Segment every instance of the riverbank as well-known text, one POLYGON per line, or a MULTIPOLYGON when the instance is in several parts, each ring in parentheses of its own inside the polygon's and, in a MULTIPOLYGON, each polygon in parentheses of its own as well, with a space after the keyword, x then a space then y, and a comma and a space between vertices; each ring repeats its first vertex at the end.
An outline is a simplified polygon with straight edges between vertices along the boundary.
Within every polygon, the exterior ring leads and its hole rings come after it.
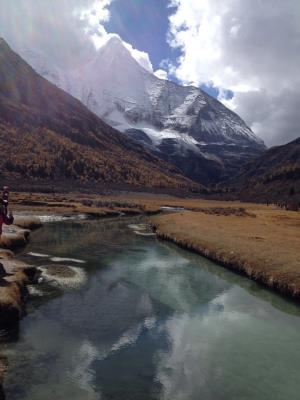
POLYGON ((300 214, 296 212, 288 212, 272 207, 267 207, 253 204, 249 207, 235 209, 231 207, 209 207, 207 203, 204 207, 200 208, 196 211, 189 211, 152 217, 151 222, 158 238, 170 241, 184 248, 200 254, 228 268, 244 275, 284 295, 300 299, 300 214))
POLYGON ((205 200, 197 198, 183 198, 145 193, 118 193, 104 196, 89 194, 72 193, 68 194, 40 193, 14 193, 12 196, 14 209, 23 213, 43 215, 52 213, 72 216, 77 214, 100 218, 122 216, 144 215, 149 216, 153 224, 157 229, 157 236, 164 239, 169 240, 185 248, 201 254, 233 270, 244 274, 250 278, 286 295, 300 298, 300 213, 284 210, 274 205, 267 205, 234 201, 227 201, 205 200))
MULTIPOLYGON (((41 223, 37 217, 16 217, 14 225, 8 226, 4 225, 2 235, 0 239, 0 330, 3 332, 11 329, 17 326, 25 311, 25 304, 28 297, 29 296, 27 286, 38 282, 39 273, 37 268, 26 264, 16 258, 12 250, 25 246, 28 242, 31 230, 40 227, 41 223)), ((5 373, 7 367, 5 358, 0 356, 0 399, 5 399, 2 386, 5 373)))
POLYGON ((2 235, 0 239, 0 329, 7 329, 17 324, 24 312, 25 301, 28 295, 27 285, 37 282, 38 276, 38 272, 37 268, 27 265, 16 258, 13 250, 25 246, 28 242, 31 230, 40 227, 41 223, 37 217, 16 217, 14 225, 8 226, 4 225, 2 235))

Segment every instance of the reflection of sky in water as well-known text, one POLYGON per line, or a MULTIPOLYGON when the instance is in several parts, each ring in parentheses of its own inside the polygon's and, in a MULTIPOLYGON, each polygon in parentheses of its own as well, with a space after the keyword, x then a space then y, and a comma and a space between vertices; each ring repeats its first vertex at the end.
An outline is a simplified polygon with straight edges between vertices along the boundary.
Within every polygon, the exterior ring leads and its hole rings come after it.
POLYGON ((214 300, 209 305, 208 312, 201 316, 197 315, 175 315, 166 322, 165 328, 171 344, 169 351, 161 353, 157 370, 157 379, 162 383, 163 389, 162 399, 242 399, 298 399, 300 386, 298 370, 300 355, 299 330, 300 326, 299 321, 292 321, 288 318, 282 318, 279 312, 272 312, 271 307, 267 307, 260 301, 256 302, 238 288, 232 287, 228 292, 214 300), (252 306, 251 312, 248 301, 252 306))
MULTIPOLYGON (((300 360, 300 325, 298 307, 263 289, 246 279, 233 274, 203 259, 161 244, 152 239, 137 236, 126 226, 129 222, 85 222, 49 225, 36 235, 28 251, 47 253, 53 256, 74 258, 86 261, 81 267, 87 271, 87 281, 80 287, 32 302, 29 315, 22 321, 19 342, 5 345, 10 368, 5 385, 8 398, 13 400, 108 399, 160 399, 164 400, 235 399, 297 399, 300 387, 297 371, 300 360)), ((42 259, 35 261, 41 265, 46 261, 42 259)))

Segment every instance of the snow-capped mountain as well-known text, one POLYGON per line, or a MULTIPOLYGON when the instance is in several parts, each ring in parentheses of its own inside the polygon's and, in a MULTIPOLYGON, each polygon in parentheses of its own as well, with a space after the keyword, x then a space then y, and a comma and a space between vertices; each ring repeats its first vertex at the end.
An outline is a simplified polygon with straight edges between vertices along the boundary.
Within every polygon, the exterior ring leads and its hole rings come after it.
POLYGON ((218 101, 196 87, 188 86, 180 86, 170 81, 160 79, 145 69, 136 61, 120 39, 114 36, 99 50, 95 58, 85 65, 72 71, 63 71, 40 56, 27 51, 21 54, 37 72, 84 103, 91 110, 115 128, 135 139, 162 158, 175 164, 190 178, 206 183, 215 182, 234 173, 241 163, 265 150, 263 142, 258 139, 242 119, 218 101))

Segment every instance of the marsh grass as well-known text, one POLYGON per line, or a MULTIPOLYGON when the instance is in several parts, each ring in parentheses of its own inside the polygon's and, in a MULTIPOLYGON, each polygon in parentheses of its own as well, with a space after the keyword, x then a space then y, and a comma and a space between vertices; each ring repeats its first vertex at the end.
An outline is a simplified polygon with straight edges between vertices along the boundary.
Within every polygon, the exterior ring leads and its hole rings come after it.
POLYGON ((300 213, 284 211, 257 205, 252 207, 251 214, 255 212, 256 218, 249 215, 240 216, 236 214, 227 215, 187 211, 180 213, 155 216, 150 218, 159 238, 171 241, 182 247, 196 252, 231 269, 238 271, 259 282, 282 293, 296 297, 300 297, 300 213))

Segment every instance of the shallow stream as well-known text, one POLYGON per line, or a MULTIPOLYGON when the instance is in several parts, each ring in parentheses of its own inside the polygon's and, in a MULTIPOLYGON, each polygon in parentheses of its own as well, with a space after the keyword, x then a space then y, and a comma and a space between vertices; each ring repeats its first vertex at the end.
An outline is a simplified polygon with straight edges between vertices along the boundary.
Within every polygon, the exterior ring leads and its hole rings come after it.
POLYGON ((74 276, 70 278, 50 279, 31 289, 33 296, 27 307, 28 314, 21 322, 19 331, 8 342, 1 344, 0 353, 6 357, 9 366, 4 387, 8 400, 146 400, 151 399, 174 400, 285 400, 298 400, 300 395, 300 307, 266 290, 248 279, 239 276, 199 256, 180 250, 174 246, 159 242, 152 236, 143 236, 135 225, 142 221, 121 219, 98 221, 65 221, 45 224, 43 228, 33 233, 31 243, 21 256, 26 261, 42 266, 52 264, 73 266, 74 276))

